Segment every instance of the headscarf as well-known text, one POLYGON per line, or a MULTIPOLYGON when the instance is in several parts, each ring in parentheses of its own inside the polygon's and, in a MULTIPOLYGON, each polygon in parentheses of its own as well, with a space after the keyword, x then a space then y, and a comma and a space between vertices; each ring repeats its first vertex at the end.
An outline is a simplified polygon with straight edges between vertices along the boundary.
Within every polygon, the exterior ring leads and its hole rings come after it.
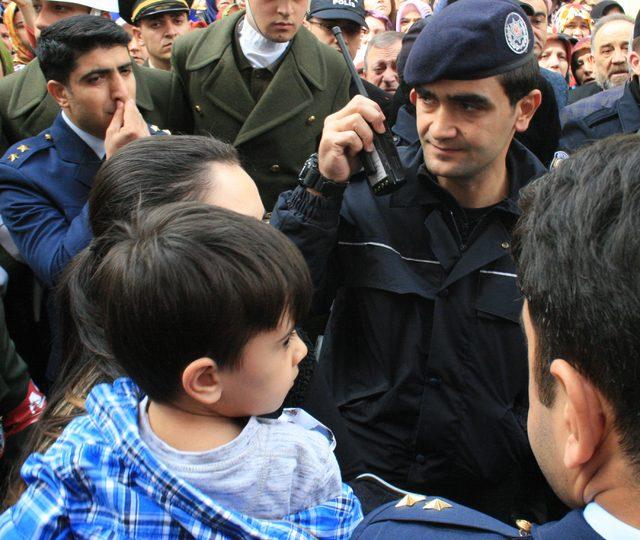
POLYGON ((564 4, 558 9, 553 17, 553 31, 558 34, 565 33, 565 28, 567 24, 577 17, 584 19, 588 23, 591 28, 592 24, 592 20, 588 9, 584 5, 577 3, 564 4))
POLYGON ((35 56, 34 52, 29 44, 25 43, 21 40, 15 27, 15 15, 18 10, 18 6, 14 2, 10 2, 6 8, 3 17, 3 21, 9 32, 9 34, 15 50, 15 57, 18 64, 28 64, 35 56))
POLYGON ((419 0, 407 0, 399 6, 396 16, 396 31, 400 32, 401 24, 401 19, 404 14, 410 7, 414 7, 420 14, 422 19, 429 15, 433 14, 432 8, 426 3, 419 0))
POLYGON ((379 10, 366 10, 365 18, 370 16, 375 18, 379 20, 384 23, 385 27, 385 32, 393 29, 391 21, 387 15, 383 12, 379 10))
POLYGON ((4 77, 14 71, 13 64, 10 51, 9 51, 4 42, 0 40, 0 63, 2 66, 2 73, 4 77))

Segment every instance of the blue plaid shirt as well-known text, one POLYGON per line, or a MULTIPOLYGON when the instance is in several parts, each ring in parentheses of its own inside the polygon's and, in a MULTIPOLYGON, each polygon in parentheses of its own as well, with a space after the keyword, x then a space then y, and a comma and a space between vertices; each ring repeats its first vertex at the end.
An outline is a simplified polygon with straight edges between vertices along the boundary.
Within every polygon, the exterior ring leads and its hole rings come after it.
POLYGON ((256 519, 221 507, 198 490, 174 475, 154 457, 139 436, 137 413, 142 394, 130 379, 119 379, 112 385, 99 385, 90 394, 86 402, 87 414, 72 421, 61 436, 46 454, 32 454, 20 470, 28 487, 18 503, 0 516, 0 538, 190 538, 232 539, 247 538, 309 539, 314 538, 348 539, 362 518, 360 503, 345 483, 341 496, 319 505, 277 520, 256 519))

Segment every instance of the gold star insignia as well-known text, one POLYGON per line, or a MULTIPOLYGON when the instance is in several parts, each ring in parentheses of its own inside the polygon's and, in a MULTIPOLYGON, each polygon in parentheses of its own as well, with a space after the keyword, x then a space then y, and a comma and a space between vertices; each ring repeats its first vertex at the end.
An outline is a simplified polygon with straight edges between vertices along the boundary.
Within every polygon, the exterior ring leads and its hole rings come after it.
POLYGON ((52 136, 48 133, 44 135, 45 140, 50 141, 52 140, 52 136))
POLYGON ((150 125, 150 126, 151 129, 154 133, 159 131, 159 130, 158 126, 154 125, 150 125))
POLYGON ((422 495, 412 494, 406 494, 395 506, 396 508, 405 507, 412 507, 417 503, 422 501, 426 499, 426 497, 422 495))
POLYGON ((29 150, 29 147, 23 144, 17 147, 18 152, 19 151, 23 153, 29 150))
POLYGON ((15 153, 13 153, 8 156, 9 161, 13 162, 18 159, 19 159, 19 155, 15 153))
POLYGON ((521 531, 528 534, 530 533, 532 528, 532 524, 528 521, 523 519, 518 519, 520 520, 516 520, 516 525, 520 530, 521 531))
POLYGON ((423 507, 423 509, 428 510, 434 510, 438 512, 452 507, 452 505, 440 499, 436 498, 426 503, 423 507))

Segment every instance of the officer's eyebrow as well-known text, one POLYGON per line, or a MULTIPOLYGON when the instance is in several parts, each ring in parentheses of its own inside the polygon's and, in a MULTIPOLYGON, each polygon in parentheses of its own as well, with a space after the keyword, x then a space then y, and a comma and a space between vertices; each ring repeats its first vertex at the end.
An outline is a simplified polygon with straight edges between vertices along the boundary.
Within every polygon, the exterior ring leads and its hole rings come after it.
MULTIPOLYGON (((79 80, 84 81, 89 78, 96 75, 107 75, 115 70, 112 68, 105 68, 101 69, 95 69, 88 72, 83 75, 79 80)), ((132 67, 132 62, 128 62, 120 65, 116 68, 118 71, 132 67)))
POLYGON ((447 102, 448 101, 461 104, 472 105, 479 109, 489 110, 494 107, 493 103, 486 97, 478 94, 472 93, 462 93, 460 94, 446 95, 447 102))

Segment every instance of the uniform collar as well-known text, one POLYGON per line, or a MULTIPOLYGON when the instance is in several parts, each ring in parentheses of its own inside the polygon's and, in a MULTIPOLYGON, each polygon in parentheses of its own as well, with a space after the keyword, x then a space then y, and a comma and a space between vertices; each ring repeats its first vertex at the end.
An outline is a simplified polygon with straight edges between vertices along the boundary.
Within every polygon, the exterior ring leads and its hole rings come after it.
POLYGON ((622 127, 623 133, 637 133, 640 129, 640 103, 636 99, 632 90, 632 84, 637 84, 637 77, 634 77, 633 81, 626 83, 622 96, 617 104, 618 117, 619 117, 622 127))
POLYGON ((92 149, 100 160, 104 159, 106 153, 105 148, 105 140, 98 138, 83 130, 73 123, 69 118, 64 111, 61 111, 61 117, 67 125, 84 143, 92 149))
POLYGON ((50 133, 54 144, 59 155, 62 160, 74 163, 93 162, 98 162, 100 161, 93 149, 74 132, 65 121, 62 116, 62 112, 59 112, 51 127, 50 133))
MULTIPOLYGON (((458 203, 452 195, 438 184, 433 176, 426 168, 421 157, 406 171, 407 184, 391 196, 391 206, 396 207, 425 206, 438 205, 444 202, 450 206, 457 207, 458 203)), ((521 213, 517 203, 519 191, 532 180, 544 174, 546 170, 540 161, 523 145, 518 140, 513 140, 509 149, 506 160, 510 178, 510 195, 495 207, 516 215, 521 213)))
MULTIPOLYGON (((233 45, 235 26, 246 12, 242 11, 221 19, 202 32, 188 54, 185 64, 186 71, 196 71, 220 59, 228 47, 233 45)), ((307 80, 313 84, 318 90, 324 90, 327 85, 327 75, 325 62, 318 62, 318 41, 306 28, 301 27, 291 41, 289 53, 294 56, 297 68, 307 80)))
POLYGON ((613 516, 602 507, 595 502, 591 502, 585 508, 583 514, 584 519, 591 527, 595 531, 606 540, 640 540, 640 530, 630 526, 613 516))

